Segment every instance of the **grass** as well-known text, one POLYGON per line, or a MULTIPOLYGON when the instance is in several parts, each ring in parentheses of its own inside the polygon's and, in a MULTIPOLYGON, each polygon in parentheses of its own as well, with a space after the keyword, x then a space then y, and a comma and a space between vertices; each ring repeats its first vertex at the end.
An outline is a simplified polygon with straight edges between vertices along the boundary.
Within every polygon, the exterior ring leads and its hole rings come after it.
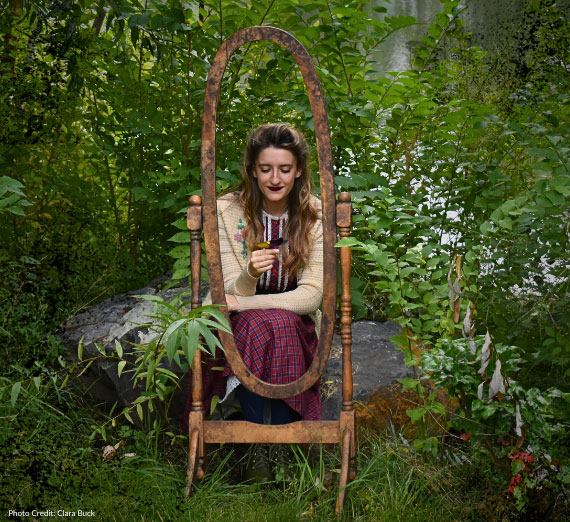
MULTIPOLYGON (((112 460, 102 461, 103 441, 92 440, 93 425, 102 420, 95 408, 66 393, 34 388, 23 391, 14 409, 4 400, 1 407, 0 456, 3 468, 0 483, 0 500, 4 517, 9 509, 24 511, 40 510, 95 511, 96 516, 90 520, 117 521, 201 521, 205 520, 267 522, 303 520, 310 521, 333 521, 338 472, 330 473, 339 465, 338 456, 330 449, 320 453, 312 464, 302 451, 296 451, 295 479, 284 488, 264 488, 239 483, 235 478, 236 470, 243 466, 237 452, 227 447, 211 451, 206 477, 195 488, 189 500, 183 497, 186 460, 187 437, 161 434, 159 438, 127 426, 117 426, 109 435, 109 444, 124 439, 125 445, 112 460), (127 453, 136 453, 132 458, 120 458, 127 453)), ((360 442, 358 478, 349 486, 345 507, 346 520, 379 521, 453 521, 480 520, 473 514, 465 495, 465 486, 457 469, 427 463, 399 439, 394 437, 371 435, 360 442)))
MULTIPOLYGON (((64 390, 24 388, 14 408, 6 398, 8 385, 0 403, 0 520, 6 519, 9 509, 28 512, 30 516, 11 519, 33 521, 32 510, 95 511, 89 520, 114 521, 207 521, 285 522, 297 520, 315 522, 335 520, 339 458, 336 450, 329 446, 312 453, 309 460, 306 452, 295 448, 294 479, 284 487, 263 487, 241 483, 239 478, 243 463, 244 446, 210 447, 206 477, 195 485, 190 499, 184 497, 187 437, 162 428, 159 436, 125 424, 108 429, 106 442, 95 436, 94 428, 106 420, 97 408, 64 390), (103 446, 125 441, 115 458, 104 461, 102 457, 103 446)), ((504 476, 493 483, 490 471, 478 463, 460 465, 458 458, 452 464, 421 456, 397 433, 360 433, 357 477, 348 487, 344 512, 344 520, 383 522, 482 522, 487 521, 516 522, 546 520, 530 511, 517 513, 512 502, 506 501, 504 476)), ((555 520, 567 520, 565 512, 558 510, 555 520)), ((72 516, 58 516, 52 520, 78 520, 72 516)))

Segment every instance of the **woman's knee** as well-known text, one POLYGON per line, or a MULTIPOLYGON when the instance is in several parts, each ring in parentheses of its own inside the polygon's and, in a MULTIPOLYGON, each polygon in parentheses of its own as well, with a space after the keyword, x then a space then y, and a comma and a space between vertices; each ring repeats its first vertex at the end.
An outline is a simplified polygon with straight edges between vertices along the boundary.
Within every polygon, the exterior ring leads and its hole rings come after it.
POLYGON ((299 316, 293 312, 288 310, 275 308, 266 310, 260 309, 247 310, 240 312, 232 317, 232 325, 246 325, 250 328, 258 328, 275 329, 275 327, 279 327, 287 329, 298 327, 299 321, 299 316))
POLYGON ((285 328, 298 328, 299 316, 293 312, 283 309, 274 309, 273 311, 274 313, 272 319, 272 321, 276 323, 285 328))

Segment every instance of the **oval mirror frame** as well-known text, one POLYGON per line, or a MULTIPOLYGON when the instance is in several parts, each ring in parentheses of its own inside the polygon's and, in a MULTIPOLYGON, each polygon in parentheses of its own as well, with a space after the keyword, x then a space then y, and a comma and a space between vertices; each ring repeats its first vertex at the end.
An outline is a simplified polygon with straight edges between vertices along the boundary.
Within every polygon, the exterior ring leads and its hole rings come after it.
MULTIPOLYGON (((216 122, 218 101, 223 75, 230 58, 239 47, 251 41, 269 41, 281 45, 293 56, 301 72, 308 95, 313 116, 317 147, 321 190, 323 231, 323 295, 321 329, 317 350, 311 365, 304 375, 295 381, 285 384, 270 384, 259 379, 247 368, 236 346, 232 335, 219 330, 226 357, 235 375, 251 391, 270 398, 285 398, 297 395, 308 389, 320 378, 329 355, 334 325, 337 283, 336 224, 336 207, 332 155, 329 126, 320 82, 310 56, 304 46, 290 34, 280 29, 267 26, 256 26, 243 29, 235 33, 223 43, 216 54, 208 76, 204 101, 201 148, 201 169, 205 244, 212 303, 226 305, 219 244, 216 187, 216 122)), ((224 311, 225 316, 229 319, 228 312, 224 311)))

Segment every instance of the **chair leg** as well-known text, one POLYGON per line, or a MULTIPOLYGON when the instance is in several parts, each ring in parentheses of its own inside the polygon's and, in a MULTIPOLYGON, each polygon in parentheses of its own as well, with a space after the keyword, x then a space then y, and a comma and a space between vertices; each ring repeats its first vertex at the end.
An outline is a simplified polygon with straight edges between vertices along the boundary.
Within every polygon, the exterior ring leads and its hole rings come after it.
POLYGON ((352 438, 352 433, 350 432, 344 434, 342 445, 341 454, 341 469, 339 487, 339 493, 337 499, 335 511, 341 518, 343 509, 346 490, 346 487, 349 481, 349 467, 351 454, 352 438))
POLYGON ((189 458, 187 472, 187 482, 185 491, 185 495, 187 498, 190 494, 194 477, 194 476, 198 475, 199 459, 199 430, 195 428, 191 432, 190 436, 189 453, 189 458))
POLYGON ((348 481, 351 482, 356 478, 357 471, 356 458, 356 433, 354 429, 350 434, 351 440, 350 465, 349 470, 348 481))

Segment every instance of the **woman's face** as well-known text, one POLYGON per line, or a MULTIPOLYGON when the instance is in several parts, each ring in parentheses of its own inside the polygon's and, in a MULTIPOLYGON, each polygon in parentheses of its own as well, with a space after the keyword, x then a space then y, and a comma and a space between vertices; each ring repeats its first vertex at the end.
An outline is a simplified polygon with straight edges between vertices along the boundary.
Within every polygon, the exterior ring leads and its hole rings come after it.
POLYGON ((253 175, 257 180, 259 188, 262 194, 264 204, 264 208, 268 213, 278 217, 286 211, 287 207, 288 197, 294 186, 295 179, 301 176, 301 169, 297 169, 297 162, 295 157, 289 150, 271 147, 263 149, 259 154, 254 169, 253 175))

